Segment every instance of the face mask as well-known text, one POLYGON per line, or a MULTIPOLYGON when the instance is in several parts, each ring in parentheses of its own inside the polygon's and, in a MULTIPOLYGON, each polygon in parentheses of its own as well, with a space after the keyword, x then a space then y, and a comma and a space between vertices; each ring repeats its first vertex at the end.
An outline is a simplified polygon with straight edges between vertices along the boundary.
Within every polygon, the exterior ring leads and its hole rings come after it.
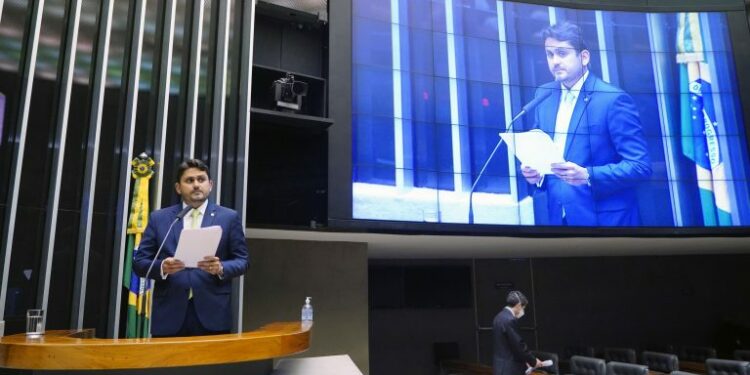
POLYGON ((525 313, 525 309, 521 309, 521 311, 519 312, 517 317, 515 318, 519 319, 523 317, 525 313))

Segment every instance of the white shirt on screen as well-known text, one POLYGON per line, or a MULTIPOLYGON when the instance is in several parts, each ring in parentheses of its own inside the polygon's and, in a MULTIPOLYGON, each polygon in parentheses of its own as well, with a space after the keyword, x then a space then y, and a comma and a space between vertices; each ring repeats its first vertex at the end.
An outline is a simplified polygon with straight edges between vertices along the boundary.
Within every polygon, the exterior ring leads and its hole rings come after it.
POLYGON ((561 89, 560 102, 556 118, 555 131, 553 139, 555 144, 564 152, 572 115, 579 95, 582 87, 588 75, 588 69, 574 86, 569 89, 567 88, 561 83, 561 89))

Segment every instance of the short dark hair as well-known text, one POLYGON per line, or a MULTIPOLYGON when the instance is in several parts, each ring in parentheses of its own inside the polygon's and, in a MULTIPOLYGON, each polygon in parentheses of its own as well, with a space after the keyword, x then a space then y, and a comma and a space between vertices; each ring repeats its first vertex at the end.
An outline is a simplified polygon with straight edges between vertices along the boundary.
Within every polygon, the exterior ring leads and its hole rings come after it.
POLYGON ((543 43, 546 39, 551 38, 565 42, 569 42, 578 53, 584 50, 588 50, 588 48, 581 29, 575 24, 567 22, 562 22, 547 27, 541 31, 542 39, 543 43))
POLYGON ((181 180, 181 178, 187 169, 195 168, 206 173, 210 181, 211 178, 210 175, 209 168, 202 160, 196 159, 189 159, 184 161, 178 166, 176 182, 179 183, 181 180))
POLYGON ((519 291, 510 291, 507 296, 506 301, 506 305, 509 307, 513 307, 520 303, 523 307, 528 305, 528 299, 519 291))

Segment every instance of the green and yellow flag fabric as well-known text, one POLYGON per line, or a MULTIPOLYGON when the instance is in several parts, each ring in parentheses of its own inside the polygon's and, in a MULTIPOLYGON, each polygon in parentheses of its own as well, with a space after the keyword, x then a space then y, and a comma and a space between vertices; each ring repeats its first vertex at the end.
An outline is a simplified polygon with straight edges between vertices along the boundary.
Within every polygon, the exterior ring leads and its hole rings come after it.
POLYGON ((704 46, 703 32, 699 13, 678 13, 677 54, 676 59, 680 67, 681 113, 681 138, 682 154, 695 163, 697 182, 701 205, 704 226, 723 226, 732 225, 730 198, 726 173, 726 150, 722 149, 719 141, 722 127, 717 120, 712 87, 712 80, 704 46))
POLYGON ((149 181, 154 174, 153 167, 155 162, 144 153, 131 161, 132 168, 131 177, 135 180, 127 230, 127 246, 123 277, 123 286, 129 289, 128 300, 126 338, 141 338, 148 337, 150 329, 150 308, 151 288, 148 279, 138 277, 132 270, 132 263, 134 251, 138 249, 142 236, 148 224, 149 210, 149 181))

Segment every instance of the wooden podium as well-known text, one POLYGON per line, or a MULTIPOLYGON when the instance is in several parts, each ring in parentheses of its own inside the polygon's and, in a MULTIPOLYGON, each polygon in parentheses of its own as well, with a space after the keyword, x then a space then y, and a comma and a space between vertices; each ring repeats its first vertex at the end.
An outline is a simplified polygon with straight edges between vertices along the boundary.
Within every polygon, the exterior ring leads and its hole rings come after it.
POLYGON ((175 367, 180 367, 180 373, 190 373, 189 368, 199 368, 201 373, 219 371, 224 374, 234 369, 248 375, 248 368, 267 368, 272 359, 305 351, 309 348, 311 324, 303 324, 299 322, 270 323, 257 330, 243 333, 206 336, 140 339, 103 339, 93 338, 93 330, 73 331, 48 331, 42 338, 30 339, 24 333, 0 338, 0 369, 15 369, 17 373, 53 373, 57 370, 66 370, 66 374, 76 370, 89 374, 94 370, 103 370, 109 374, 144 374, 177 373, 175 367), (207 369, 207 366, 218 366, 217 369, 207 369), (258 361, 266 364, 258 367, 258 361))

